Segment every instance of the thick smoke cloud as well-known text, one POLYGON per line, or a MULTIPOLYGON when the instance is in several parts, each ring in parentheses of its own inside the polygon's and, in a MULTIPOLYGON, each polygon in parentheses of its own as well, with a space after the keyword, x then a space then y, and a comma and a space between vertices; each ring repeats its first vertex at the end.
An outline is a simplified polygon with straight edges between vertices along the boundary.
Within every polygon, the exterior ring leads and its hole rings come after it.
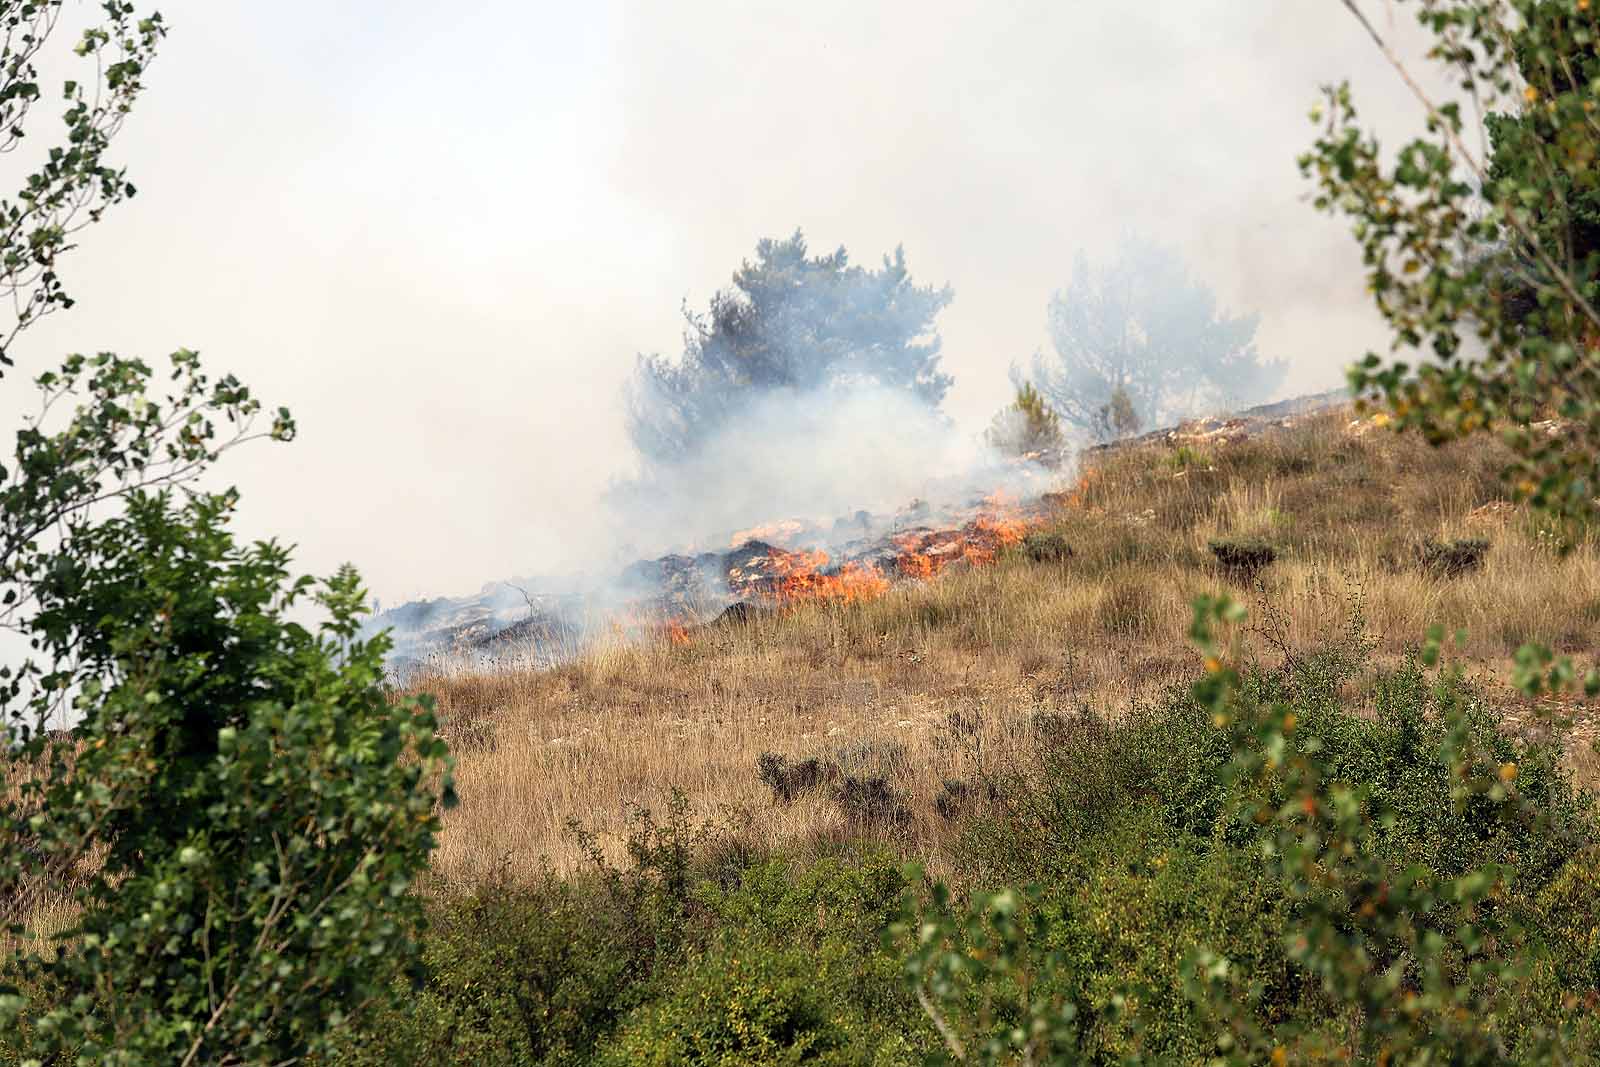
POLYGON ((699 449, 679 463, 653 469, 650 477, 616 485, 606 498, 621 555, 724 546, 741 530, 778 520, 799 519, 826 525, 860 511, 888 513, 917 500, 951 503, 998 477, 996 455, 975 436, 960 432, 948 418, 905 391, 857 381, 801 390, 778 388, 757 391, 699 449))
MULTIPOLYGON (((295 543, 299 565, 321 573, 352 559, 385 602, 475 589, 494 576, 569 570, 607 534, 606 486, 632 459, 621 395, 638 351, 671 350, 681 333, 680 300, 700 308, 760 236, 800 224, 818 247, 871 253, 905 244, 920 276, 951 284, 959 297, 940 318, 952 388, 942 404, 962 440, 979 432, 1012 394, 1006 368, 1047 343, 1045 308, 1080 248, 1102 259, 1129 226, 1175 246, 1229 306, 1261 310, 1260 350, 1291 361, 1287 392, 1335 385, 1346 362, 1382 340, 1345 226, 1312 213, 1293 160, 1312 134, 1305 113, 1322 81, 1354 78, 1365 117, 1387 132, 1414 123, 1415 105, 1337 0, 1155 0, 1141 4, 845 3, 534 4, 497 0, 445 8, 418 0, 289 0, 273 5, 174 0, 160 5, 173 31, 117 152, 141 195, 85 233, 65 269, 78 306, 32 333, 14 384, 76 350, 156 357, 184 345, 295 412, 302 432, 295 446, 252 448, 225 461, 218 478, 242 489, 241 532, 295 543)), ((1406 47, 1410 7, 1396 5, 1395 30, 1406 47)), ((1382 3, 1363 4, 1389 30, 1382 3)))

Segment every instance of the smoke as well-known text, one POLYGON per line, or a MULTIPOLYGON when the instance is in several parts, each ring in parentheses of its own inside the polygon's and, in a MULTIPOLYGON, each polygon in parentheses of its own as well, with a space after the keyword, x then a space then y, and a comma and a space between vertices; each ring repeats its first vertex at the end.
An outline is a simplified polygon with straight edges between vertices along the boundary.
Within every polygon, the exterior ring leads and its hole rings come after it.
MULTIPOLYGON (((1220 307, 1212 289, 1172 249, 1130 234, 1110 263, 1094 265, 1080 252, 1069 284, 1052 296, 1048 314, 1051 351, 1034 354, 1029 377, 1064 420, 1081 434, 1108 437, 1107 421, 1116 401, 1131 403, 1131 413, 1148 427, 1168 425, 1188 417, 1264 401, 1277 392, 1288 373, 1287 362, 1263 357, 1254 346, 1260 315, 1230 313, 1220 307)), ((1021 369, 1013 368, 1013 379, 1021 381, 1021 369)))
POLYGON ((624 558, 700 547, 724 547, 737 532, 776 520, 797 519, 824 526, 862 511, 874 514, 894 512, 917 500, 941 504, 982 489, 993 489, 1001 464, 998 455, 976 436, 958 430, 947 417, 909 392, 872 382, 844 381, 807 389, 776 387, 752 392, 741 407, 690 454, 671 464, 653 464, 635 478, 615 484, 604 500, 609 524, 618 534, 617 554, 624 558))
POLYGON ((637 467, 611 484, 594 516, 568 518, 582 577, 564 583, 546 577, 488 584, 478 596, 409 604, 379 617, 401 635, 400 656, 421 657, 442 641, 499 656, 500 635, 532 639, 536 648, 568 649, 620 618, 650 622, 669 602, 688 617, 708 617, 732 601, 730 550, 747 543, 826 552, 832 561, 877 566, 883 547, 913 529, 961 529, 997 490, 1025 498, 1060 484, 1061 436, 1040 395, 1055 401, 1065 419, 1081 424, 1068 400, 1086 409, 1117 384, 1149 399, 1144 408, 1160 418, 1175 407, 1170 394, 1183 385, 1190 407, 1208 397, 1255 384, 1282 365, 1260 361, 1251 342, 1256 320, 1221 316, 1212 293, 1162 250, 1124 260, 1112 285, 1090 286, 1082 265, 1075 280, 1082 328, 1055 352, 1079 378, 1038 372, 1041 392, 1027 391, 1049 440, 959 426, 938 404, 950 380, 937 369, 941 345, 935 317, 951 300, 951 290, 912 284, 901 252, 876 272, 849 265, 842 248, 826 257, 809 257, 800 234, 783 242, 763 241, 702 319, 694 316, 681 358, 643 357, 625 393, 637 467))

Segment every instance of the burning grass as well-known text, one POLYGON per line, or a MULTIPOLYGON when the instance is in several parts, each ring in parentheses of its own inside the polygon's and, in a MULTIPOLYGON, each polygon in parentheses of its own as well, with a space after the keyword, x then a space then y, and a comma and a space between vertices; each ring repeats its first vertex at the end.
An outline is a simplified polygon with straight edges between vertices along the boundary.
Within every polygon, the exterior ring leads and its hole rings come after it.
MULTIPOLYGON (((533 875, 545 856, 561 870, 584 865, 572 823, 586 827, 606 854, 620 861, 630 816, 640 805, 662 809, 674 788, 704 817, 733 817, 755 843, 822 852, 865 837, 944 870, 959 843, 949 811, 987 803, 988 783, 1031 757, 1040 729, 1086 710, 1111 716, 1192 675, 1195 662, 1183 639, 1193 596, 1225 585, 1255 605, 1246 647, 1266 660, 1334 637, 1358 602, 1375 645, 1368 669, 1397 663, 1433 621, 1468 629, 1461 656, 1471 672, 1496 685, 1522 641, 1539 640, 1581 657, 1600 652, 1600 555, 1592 538, 1562 553, 1556 539, 1498 497, 1499 446, 1482 440, 1436 452, 1418 441, 1351 431, 1349 413, 1332 413, 1264 437, 1210 446, 1205 457, 1174 464, 1174 447, 1155 445, 1106 455, 1040 524, 998 505, 953 532, 908 531, 891 576, 933 579, 893 582, 887 568, 848 573, 811 553, 787 553, 760 578, 775 611, 750 612, 724 625, 688 628, 653 642, 610 641, 551 671, 470 673, 425 680, 457 742, 462 805, 448 815, 436 867, 450 881, 473 881, 505 868, 533 875), (1491 541, 1479 567, 1454 575, 1391 565, 1421 539, 1491 541), (1270 543, 1278 559, 1250 582, 1218 571, 1209 543, 1246 537, 1270 543), (764 755, 791 769, 815 759, 821 785, 780 800, 759 775, 764 755), (847 799, 840 752, 875 747, 900 754, 880 772, 860 773, 847 799), (1020 545, 1029 531, 1057 537, 1072 553, 1038 562, 1020 545), (859 812, 882 809, 895 817, 864 820, 859 812)), ((1570 744, 1578 773, 1594 784, 1593 724, 1580 719, 1570 744)))
POLYGON ((811 600, 852 604, 874 599, 888 592, 894 580, 924 581, 939 575, 952 565, 985 566, 994 563, 1004 550, 1020 543, 1044 517, 1040 510, 1027 511, 1009 497, 997 493, 982 502, 967 521, 945 528, 918 527, 892 536, 893 557, 884 563, 852 558, 835 564, 823 550, 792 550, 767 544, 766 537, 799 537, 803 532, 798 523, 776 523, 738 533, 734 549, 747 548, 746 562, 728 568, 728 586, 737 596, 772 606, 784 606, 811 600))
MULTIPOLYGON (((820 550, 793 553, 774 548, 768 555, 769 570, 762 580, 752 588, 754 596, 761 600, 781 604, 802 600, 817 600, 853 603, 877 597, 889 589, 889 582, 876 567, 850 560, 837 567, 830 567, 828 554, 820 550)), ((735 572, 734 579, 744 577, 735 572)))
POLYGON ((896 573, 911 579, 926 580, 939 574, 952 564, 961 563, 971 566, 982 566, 994 563, 1003 550, 1021 543, 1039 517, 1024 514, 1013 499, 998 494, 989 498, 971 521, 951 530, 917 530, 898 535, 893 539, 897 553, 894 563, 896 573))

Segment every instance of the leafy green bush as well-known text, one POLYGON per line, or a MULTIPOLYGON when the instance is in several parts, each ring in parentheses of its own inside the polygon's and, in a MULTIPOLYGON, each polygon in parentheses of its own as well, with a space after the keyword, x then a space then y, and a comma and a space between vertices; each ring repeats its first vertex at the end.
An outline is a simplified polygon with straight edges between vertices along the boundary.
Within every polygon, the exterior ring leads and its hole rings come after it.
POLYGON ((1535 897, 1536 922, 1552 952, 1549 962, 1560 989, 1592 999, 1600 989, 1600 927, 1596 921, 1600 914, 1600 846, 1590 846, 1568 860, 1535 897))
POLYGON ((559 880, 552 877, 536 888, 499 883, 433 901, 421 965, 411 981, 398 984, 393 997, 362 1016, 326 1062, 343 1067, 468 1063, 485 1067, 586 1063, 595 1044, 639 998, 645 962, 634 953, 634 941, 618 930, 619 913, 596 900, 593 880, 559 880))
POLYGON ((968 824, 960 867, 1034 889, 1015 895, 1015 923, 1032 932, 1005 945, 992 928, 993 897, 978 895, 967 912, 938 896, 910 901, 896 946, 938 1025, 956 1036, 963 1062, 1016 1062, 1031 1039, 1035 1063, 1262 1061, 1279 1049, 1310 1057, 1355 1044, 1373 1058, 1384 1048, 1435 1051, 1419 1018, 1462 1049, 1495 1049, 1536 1062, 1551 1049, 1590 1050, 1580 1024, 1594 941, 1582 924, 1596 889, 1591 855, 1600 834, 1592 799, 1575 790, 1561 768, 1559 745, 1509 735, 1492 707, 1459 676, 1429 670, 1425 655, 1375 680, 1371 713, 1346 711, 1342 694, 1363 666, 1358 633, 1343 645, 1231 676, 1225 694, 1180 691, 1110 722, 1090 714, 1059 718, 1036 765, 1003 785, 998 806, 968 824), (1472 1020, 1456 1020, 1452 1005, 1468 1005, 1472 1020))
MULTIPOLYGON (((746 860, 732 872, 705 857, 714 840, 690 826, 688 851, 696 856, 680 884, 684 894, 669 906, 640 907, 642 886, 662 888, 661 871, 599 872, 521 887, 498 880, 470 893, 437 897, 430 902, 430 924, 419 968, 391 999, 364 1013, 323 1062, 331 1067, 633 1063, 675 1064, 796 1062, 913 1063, 905 1030, 912 1010, 892 960, 879 951, 879 932, 895 913, 905 883, 899 869, 883 858, 819 860, 805 866, 779 860, 746 860)), ((677 833, 678 819, 669 814, 648 833, 652 839, 677 833)))
MULTIPOLYGON (((1314 730, 1315 718, 1282 696, 1252 708, 1240 698, 1240 679, 1211 635, 1212 622, 1240 617, 1231 604, 1200 601, 1194 631, 1211 667, 1192 692, 1231 736, 1235 754, 1227 777, 1241 790, 1233 812, 1239 823, 1253 825, 1266 872, 1278 881, 1296 913, 1283 942, 1288 957, 1316 986, 1331 1009, 1325 1018, 1262 1019, 1258 981, 1221 952, 1203 950, 1193 958, 1189 978, 1197 1001, 1216 1020, 1224 1063, 1252 1063, 1270 1056, 1303 1058, 1348 1057, 1394 1063, 1489 1063, 1583 1059, 1596 1050, 1575 1045, 1572 1020, 1562 1004, 1540 1018, 1527 1017, 1529 966, 1537 945, 1519 925, 1519 909, 1554 873, 1549 860, 1568 857, 1597 840, 1592 804, 1574 796, 1548 752, 1501 733, 1455 670, 1430 680, 1432 715, 1420 718, 1411 699, 1397 722, 1401 741, 1435 731, 1436 746, 1389 746, 1392 766, 1376 778, 1353 777, 1328 737, 1362 737, 1348 715, 1335 733, 1314 730), (1426 769, 1409 784, 1391 792, 1415 802, 1411 812, 1396 812, 1380 785, 1403 774, 1413 752, 1426 769), (1424 829, 1419 835, 1390 832, 1407 821, 1424 829), (1524 781, 1523 767, 1540 767, 1545 772, 1524 781)), ((1423 665, 1437 664, 1442 640, 1434 633, 1420 654, 1423 665)), ((1414 695, 1421 670, 1400 691, 1414 695)))
POLYGON ((395 964, 408 956, 421 911, 409 888, 425 866, 439 824, 437 805, 451 799, 448 762, 426 703, 390 701, 383 686, 383 642, 355 639, 365 598, 352 570, 341 571, 317 596, 330 618, 316 634, 284 617, 311 582, 288 583, 285 550, 267 543, 240 549, 226 527, 232 496, 193 496, 180 508, 168 494, 134 494, 122 515, 75 528, 60 557, 72 563, 36 586, 35 647, 75 656, 76 752, 34 737, 22 755, 45 759, 47 770, 0 808, 0 891, 91 859, 94 871, 74 893, 80 916, 59 951, 27 949, 2 962, 4 979, 53 994, 41 1003, 12 992, 0 999, 0 1042, 44 1060, 69 1055, 101 1062, 279 1062, 320 1046, 328 1031, 381 990, 395 964))
POLYGON ((630 1010, 653 999, 655 974, 672 972, 704 940, 709 919, 697 896, 703 887, 737 879, 747 860, 722 824, 691 821, 686 798, 678 792, 660 817, 645 809, 637 809, 626 843, 630 864, 622 869, 608 862, 594 836, 575 824, 571 828, 593 868, 563 880, 549 873, 535 886, 518 886, 501 877, 466 894, 445 893, 429 902, 433 925, 410 983, 398 983, 391 999, 362 1015, 327 1059, 339 1067, 398 1064, 589 1064, 599 1043, 630 1010))
MULTIPOLYGON (((295 424, 282 408, 262 432, 252 430, 261 406, 232 376, 210 381, 193 352, 177 352, 167 396, 151 395, 149 365, 107 353, 68 356, 59 372, 39 374, 40 412, 17 429, 14 453, 0 473, 0 621, 29 641, 29 658, 0 665, 0 916, 8 925, 0 959, 0 1062, 275 1064, 300 1058, 386 985, 393 966, 409 956, 421 911, 410 889, 432 847, 440 803, 451 799, 448 761, 425 702, 390 700, 381 676, 385 642, 355 639, 365 597, 350 569, 322 584, 289 576, 287 551, 273 543, 239 546, 227 525, 235 495, 172 492, 202 475, 223 451, 253 437, 292 438, 295 424), (28 935, 42 887, 67 927, 48 943, 28 935), (312 590, 327 620, 314 629, 287 617, 312 590)), ((140 18, 127 0, 104 0, 72 47, 84 69, 61 87, 61 142, 39 144, 20 192, 1 201, 0 277, 12 295, 0 333, 0 365, 11 366, 12 341, 45 314, 72 306, 57 268, 83 228, 135 191, 105 155, 135 102, 166 26, 158 14, 140 18)), ((63 16, 61 0, 0 5, 0 152, 18 147, 42 93, 40 69, 67 71, 47 47, 63 16)))
POLYGON ((878 950, 879 932, 895 913, 904 877, 885 860, 869 858, 855 865, 828 858, 802 870, 780 860, 746 867, 736 888, 703 883, 697 898, 711 916, 715 933, 682 967, 654 978, 660 995, 634 1012, 596 1061, 601 1064, 716 1065, 784 1063, 911 1063, 915 1035, 906 1033, 911 1007, 897 979, 895 963, 878 950))
POLYGON ((817 982, 819 961, 808 952, 733 941, 698 959, 681 973, 666 996, 640 1010, 595 1062, 601 1064, 685 1067, 812 1063, 845 1065, 857 1062, 836 1017, 840 1011, 828 988, 817 982))

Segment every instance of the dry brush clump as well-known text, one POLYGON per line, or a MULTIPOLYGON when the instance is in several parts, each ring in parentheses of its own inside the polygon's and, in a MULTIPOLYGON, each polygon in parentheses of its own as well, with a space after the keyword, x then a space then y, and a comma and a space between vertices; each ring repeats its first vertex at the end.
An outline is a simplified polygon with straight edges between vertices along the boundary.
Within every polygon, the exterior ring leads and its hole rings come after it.
MULTIPOLYGON (((0 959, 21 947, 18 938, 4 929, 15 923, 24 929, 23 938, 47 939, 71 926, 80 911, 75 895, 93 876, 106 850, 103 843, 69 864, 55 863, 45 864, 31 876, 20 880, 6 893, 0 895, 0 959)), ((0 763, 0 804, 22 803, 24 812, 37 811, 37 802, 27 794, 27 785, 41 780, 47 773, 50 753, 48 749, 30 761, 7 755, 0 763)), ((69 767, 76 748, 63 732, 52 736, 50 746, 66 746, 65 757, 69 767)), ((32 848, 35 842, 21 841, 22 848, 32 848)))
POLYGON ((826 849, 864 836, 939 868, 951 838, 952 812, 987 799, 984 768, 1024 759, 1038 747, 1033 723, 1086 708, 1108 716, 1191 675, 1197 661, 1184 639, 1194 597, 1219 588, 1282 607, 1273 644, 1257 633, 1243 635, 1247 652, 1265 658, 1328 641, 1345 626, 1350 591, 1359 589, 1373 646, 1367 671, 1399 663, 1435 621, 1467 629, 1466 644, 1451 653, 1491 684, 1505 681, 1515 649, 1531 639, 1577 655, 1600 652, 1600 557, 1593 537, 1560 544, 1499 495, 1500 447, 1486 439, 1433 450, 1420 441, 1366 429, 1345 410, 1173 461, 1176 449, 1157 444, 1106 453, 1034 536, 1071 549, 1055 558, 1020 545, 991 566, 951 572, 856 604, 802 603, 696 631, 686 643, 604 644, 551 671, 459 674, 416 682, 438 696, 441 719, 456 748, 461 807, 448 814, 435 867, 447 879, 474 879, 500 864, 533 873, 544 857, 564 871, 584 861, 566 826, 577 818, 607 855, 621 862, 629 817, 640 806, 661 808, 678 788, 701 818, 741 811, 757 845, 826 849), (1476 567, 1389 566, 1421 536, 1445 545, 1478 539, 1492 543, 1476 567), (1277 557, 1269 568, 1219 571, 1210 542, 1267 537, 1277 557), (839 754, 851 748, 879 753, 881 766, 845 769, 839 754))

